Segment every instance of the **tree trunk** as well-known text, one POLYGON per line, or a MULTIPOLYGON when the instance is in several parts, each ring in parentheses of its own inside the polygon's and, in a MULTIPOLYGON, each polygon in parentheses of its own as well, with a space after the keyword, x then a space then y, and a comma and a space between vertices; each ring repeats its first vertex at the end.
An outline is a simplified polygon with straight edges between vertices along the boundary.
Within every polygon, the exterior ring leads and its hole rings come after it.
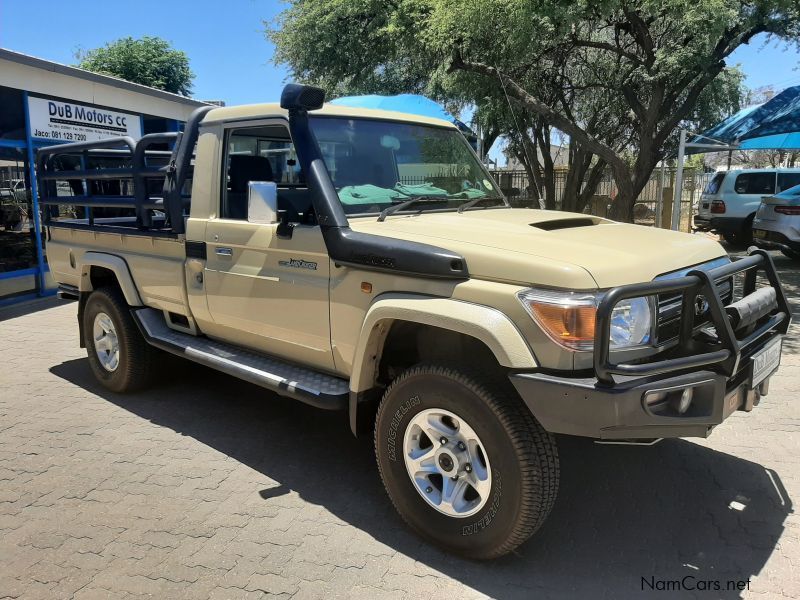
POLYGON ((619 221, 633 223, 633 206, 638 195, 638 191, 634 189, 631 169, 626 166, 611 165, 613 177, 617 187, 617 194, 611 205, 610 218, 619 221))
POLYGON ((557 197, 555 175, 555 171, 551 162, 549 165, 544 165, 543 170, 543 182, 545 193, 545 208, 548 210, 557 210, 557 197))
POLYGON ((617 182, 617 194, 611 205, 610 218, 616 221, 633 223, 633 205, 635 204, 636 196, 633 192, 633 188, 628 181, 628 185, 620 185, 620 182, 617 182))
POLYGON ((535 144, 531 143, 532 151, 538 162, 541 156, 541 169, 545 199, 545 208, 548 210, 557 210, 557 204, 554 163, 552 159, 550 139, 550 129, 546 122, 541 118, 537 118, 534 123, 533 129, 535 144))
POLYGON ((577 202, 575 209, 576 212, 583 212, 597 189, 605 173, 607 163, 601 159, 597 159, 595 163, 591 168, 587 177, 583 188, 578 195, 577 202))
POLYGON ((540 208, 545 201, 544 196, 544 183, 541 171, 541 166, 535 161, 532 165, 528 158, 527 153, 521 152, 516 152, 515 155, 517 159, 523 167, 526 173, 527 181, 526 194, 528 198, 534 198, 537 202, 540 208))
POLYGON ((614 173, 618 190, 618 194, 612 205, 611 218, 615 220, 634 223, 634 206, 640 194, 648 183, 658 160, 652 157, 650 160, 637 160, 633 170, 627 170, 627 176, 622 173, 614 173))
POLYGON ((585 202, 581 203, 580 199, 585 179, 593 158, 593 154, 585 150, 574 140, 570 140, 569 151, 569 170, 566 177, 562 207, 563 210, 571 212, 581 212, 585 206, 585 202))

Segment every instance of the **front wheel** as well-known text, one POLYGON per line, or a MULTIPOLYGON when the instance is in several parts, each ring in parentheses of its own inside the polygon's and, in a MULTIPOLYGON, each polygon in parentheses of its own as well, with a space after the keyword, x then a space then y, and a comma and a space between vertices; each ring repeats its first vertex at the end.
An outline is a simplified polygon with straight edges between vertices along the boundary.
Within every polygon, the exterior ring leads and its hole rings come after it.
POLYGON ((506 381, 464 374, 459 369, 430 365, 419 365, 404 372, 388 387, 378 410, 375 431, 376 456, 383 483, 394 505, 404 520, 422 537, 454 553, 477 559, 489 559, 508 553, 529 538, 544 522, 555 501, 559 477, 559 465, 555 440, 532 416, 506 381))

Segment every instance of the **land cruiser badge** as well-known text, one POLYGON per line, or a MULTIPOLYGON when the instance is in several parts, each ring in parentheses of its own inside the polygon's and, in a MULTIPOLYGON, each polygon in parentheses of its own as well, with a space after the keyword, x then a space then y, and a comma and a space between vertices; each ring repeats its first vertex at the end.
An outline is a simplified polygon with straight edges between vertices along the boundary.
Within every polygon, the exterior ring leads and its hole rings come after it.
POLYGON ((279 266, 286 267, 307 269, 312 270, 317 270, 317 263, 298 259, 292 258, 288 260, 282 260, 278 262, 279 266))
POLYGON ((697 295, 694 300, 694 309, 695 315, 699 317, 705 314, 709 310, 710 306, 708 300, 702 295, 697 295))

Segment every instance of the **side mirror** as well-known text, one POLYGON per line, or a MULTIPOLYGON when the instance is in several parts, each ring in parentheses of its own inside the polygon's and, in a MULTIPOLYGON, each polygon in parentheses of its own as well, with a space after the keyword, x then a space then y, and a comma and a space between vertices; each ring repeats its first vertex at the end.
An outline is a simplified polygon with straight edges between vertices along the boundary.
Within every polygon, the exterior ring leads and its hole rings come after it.
POLYGON ((277 184, 273 182, 250 181, 248 184, 248 220, 250 223, 269 224, 273 224, 278 222, 277 194, 277 184))

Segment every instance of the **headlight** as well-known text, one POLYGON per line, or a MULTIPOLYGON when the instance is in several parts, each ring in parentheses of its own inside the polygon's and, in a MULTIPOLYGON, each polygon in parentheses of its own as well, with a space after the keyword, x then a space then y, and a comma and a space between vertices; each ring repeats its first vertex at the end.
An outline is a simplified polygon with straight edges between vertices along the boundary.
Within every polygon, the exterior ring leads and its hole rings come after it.
MULTIPOLYGON (((548 336, 560 345, 572 350, 589 351, 593 349, 595 333, 596 309, 604 294, 580 293, 562 291, 529 289, 519 293, 518 297, 527 311, 548 336)), ((620 301, 612 311, 611 326, 611 349, 621 349, 650 344, 653 323, 651 301, 643 297, 631 299, 620 301)))
POLYGON ((611 335, 611 349, 639 346, 648 344, 651 340, 652 324, 652 314, 650 301, 643 297, 619 301, 612 311, 610 331, 611 335))

